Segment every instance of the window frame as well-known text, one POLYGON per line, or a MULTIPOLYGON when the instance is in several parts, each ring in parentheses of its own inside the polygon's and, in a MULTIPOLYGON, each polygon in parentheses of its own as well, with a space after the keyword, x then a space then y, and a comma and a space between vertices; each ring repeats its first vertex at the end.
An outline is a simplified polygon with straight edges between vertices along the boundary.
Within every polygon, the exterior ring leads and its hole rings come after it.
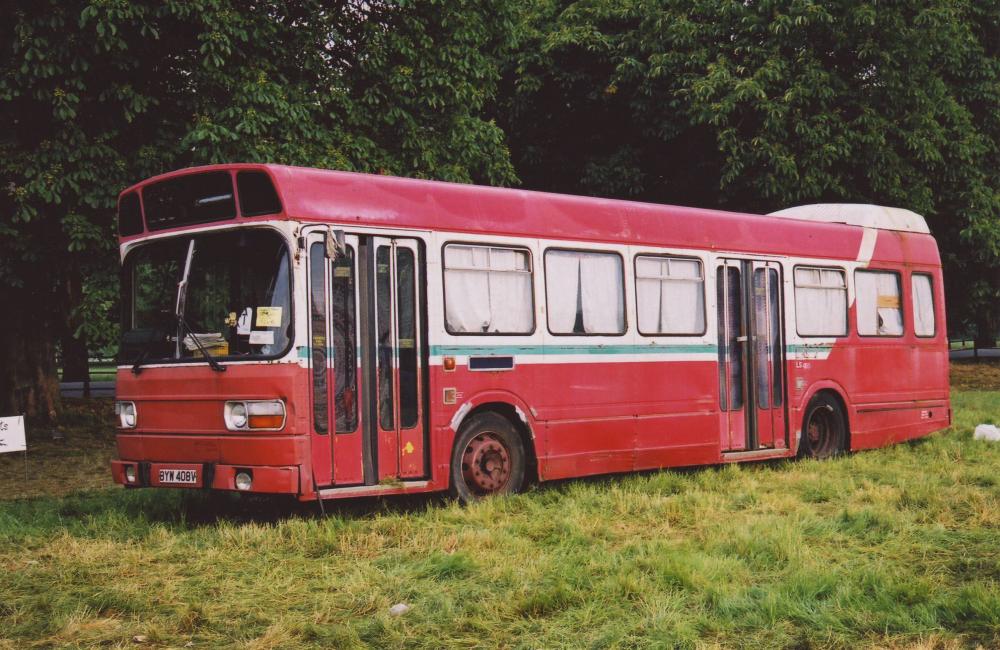
POLYGON ((927 278, 930 284, 930 288, 933 331, 930 335, 919 335, 916 330, 916 315, 914 311, 913 326, 913 332, 915 337, 923 339, 932 339, 937 337, 937 310, 936 299, 934 289, 935 285, 934 280, 934 276, 931 272, 915 271, 910 273, 911 279, 911 304, 915 310, 916 305, 912 298, 914 284, 913 284, 915 276, 922 276, 927 278))
POLYGON ((233 178, 233 182, 236 194, 237 214, 238 218, 251 218, 263 216, 279 216, 285 214, 285 206, 274 179, 267 169, 261 169, 250 168, 248 169, 235 169, 232 174, 233 178), (268 181, 277 201, 278 211, 263 211, 257 210, 247 213, 244 209, 244 203, 243 192, 240 187, 240 180, 241 176, 245 178, 251 175, 257 175, 264 176, 268 181))
MULTIPOLYGON (((479 241, 447 240, 441 245, 442 312, 445 330, 448 335, 455 336, 531 336, 536 333, 538 323, 535 284, 535 269, 531 248, 522 245, 485 243, 479 241), (446 262, 446 249, 450 246, 462 246, 472 248, 497 248, 524 252, 527 254, 529 283, 531 292, 531 304, 532 326, 528 332, 458 332, 452 331, 448 323, 447 310, 447 302, 448 298, 446 274, 449 269, 446 262)), ((484 272, 488 273, 492 270, 488 269, 475 269, 484 272)), ((512 272, 510 271, 497 271, 501 272, 512 272)))
MULTIPOLYGON (((130 247, 126 252, 119 269, 119 278, 126 276, 126 262, 134 252, 149 244, 175 238, 180 239, 207 235, 229 233, 251 230, 268 230, 278 237, 289 260, 289 321, 291 329, 287 344, 281 352, 270 355, 258 355, 248 358, 243 355, 229 355, 212 357, 220 363, 255 363, 275 361, 286 358, 296 346, 297 339, 296 324, 296 292, 299 288, 297 282, 295 264, 296 251, 282 230, 268 224, 228 224, 224 227, 205 227, 203 223, 201 227, 174 233, 166 233, 164 236, 146 239, 130 247)), ((200 354, 189 357, 165 359, 151 359, 143 363, 145 367, 155 367, 161 365, 203 364, 207 366, 209 362, 200 354)), ((130 327, 134 321, 134 313, 127 313, 123 305, 121 311, 123 332, 126 325, 130 327)), ((123 362, 116 356, 116 365, 132 366, 133 362, 123 362)), ((129 290, 135 292, 133 278, 128 277, 129 290)), ((134 292, 130 300, 130 311, 134 310, 134 292)))
MULTIPOLYGON (((149 182, 139 188, 143 219, 145 226, 145 232, 152 233, 169 232, 173 230, 187 229, 210 224, 224 224, 232 222, 240 217, 240 208, 238 198, 236 179, 233 170, 215 169, 173 175, 165 179, 149 182), (232 212, 231 216, 220 217, 216 216, 203 216, 197 219, 180 222, 172 222, 164 224, 162 220, 153 221, 148 213, 150 208, 147 193, 152 190, 154 194, 159 191, 166 185, 181 185, 188 182, 194 182, 200 178, 205 179, 226 176, 229 181, 232 205, 232 212)), ((159 206, 155 206, 154 213, 160 212, 159 206)))
MULTIPOLYGON (((707 299, 706 286, 707 278, 705 261, 694 255, 689 256, 664 253, 656 253, 638 252, 633 257, 633 273, 634 293, 636 308, 636 330, 639 335, 647 338, 678 337, 701 337, 706 335, 708 331, 707 312, 707 299), (702 313, 703 327, 701 332, 693 333, 644 333, 639 325, 638 310, 638 283, 639 279, 637 263, 640 257, 671 260, 694 261, 699 264, 702 301, 702 313)), ((689 281, 691 279, 677 279, 673 280, 660 278, 659 281, 674 281, 678 282, 689 281)), ((642 278, 646 280, 655 278, 642 278)))
POLYGON ((855 319, 854 323, 857 336, 863 338, 868 338, 899 339, 905 337, 907 330, 907 322, 905 316, 905 308, 902 284, 902 274, 899 270, 873 267, 867 267, 863 268, 855 268, 853 277, 855 292, 855 319), (874 274, 885 273, 891 274, 896 276, 898 290, 900 303, 899 308, 901 323, 901 332, 897 334, 862 334, 858 326, 858 310, 857 277, 858 273, 870 273, 874 274))
MULTIPOLYGON (((792 287, 795 300, 795 327, 797 336, 801 338, 843 338, 851 335, 851 325, 849 316, 850 308, 850 297, 847 279, 848 277, 847 271, 844 267, 832 266, 823 266, 807 264, 798 264, 792 266, 792 287), (833 271, 841 272, 844 282, 843 288, 844 298, 844 321, 845 325, 843 334, 803 334, 799 331, 798 316, 799 305, 796 291, 799 287, 796 280, 796 271, 801 268, 806 270, 833 271)), ((832 287, 825 287, 821 285, 817 287, 810 286, 805 288, 821 288, 832 289, 832 287)))
POLYGON ((626 277, 624 262, 624 257, 620 251, 604 249, 593 249, 553 246, 544 248, 542 252, 544 273, 543 277, 545 294, 546 318, 546 329, 549 335, 564 337, 625 337, 629 331, 628 307, 626 277), (621 272, 623 324, 621 332, 609 333, 577 333, 573 332, 563 333, 551 331, 548 289, 547 255, 550 251, 561 252, 600 254, 613 255, 619 259, 621 272))

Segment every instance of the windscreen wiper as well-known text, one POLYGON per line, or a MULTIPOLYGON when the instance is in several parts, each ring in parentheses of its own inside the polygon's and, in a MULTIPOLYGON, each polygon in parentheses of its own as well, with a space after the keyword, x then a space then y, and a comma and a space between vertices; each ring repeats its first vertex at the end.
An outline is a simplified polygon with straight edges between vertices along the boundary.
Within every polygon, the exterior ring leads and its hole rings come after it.
POLYGON ((201 353, 214 371, 219 372, 225 372, 227 368, 221 364, 211 355, 208 352, 201 342, 198 336, 190 327, 186 322, 182 314, 178 314, 178 326, 179 341, 186 330, 194 342, 196 347, 201 353))
POLYGON ((189 242, 184 268, 183 275, 178 285, 177 299, 175 309, 177 337, 175 350, 177 358, 181 358, 181 354, 185 330, 189 333, 197 348, 208 362, 213 371, 223 372, 227 369, 208 353, 198 337, 184 319, 186 300, 186 295, 191 268, 195 252, 195 240, 193 237, 189 242))

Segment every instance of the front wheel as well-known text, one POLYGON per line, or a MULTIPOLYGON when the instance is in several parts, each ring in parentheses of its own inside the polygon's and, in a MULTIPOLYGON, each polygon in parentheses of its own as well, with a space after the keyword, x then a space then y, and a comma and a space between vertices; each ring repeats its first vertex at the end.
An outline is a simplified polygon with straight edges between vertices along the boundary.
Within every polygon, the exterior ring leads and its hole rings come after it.
POLYGON ((845 449, 846 437, 846 418, 837 399, 826 393, 821 393, 811 400, 805 412, 799 449, 799 457, 821 459, 837 455, 845 449))
POLYGON ((450 482, 452 495, 466 503, 491 495, 516 493, 522 488, 525 476, 525 453, 521 438, 508 420, 497 413, 482 413, 469 419, 461 428, 454 447, 451 461, 450 482))

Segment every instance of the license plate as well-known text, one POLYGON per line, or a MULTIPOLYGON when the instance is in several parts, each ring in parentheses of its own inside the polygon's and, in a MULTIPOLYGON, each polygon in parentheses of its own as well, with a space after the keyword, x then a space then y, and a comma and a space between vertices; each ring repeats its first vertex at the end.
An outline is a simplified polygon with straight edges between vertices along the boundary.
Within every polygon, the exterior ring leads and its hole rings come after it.
POLYGON ((158 479, 161 484, 197 484, 198 478, 197 470, 193 469, 158 469, 158 479))

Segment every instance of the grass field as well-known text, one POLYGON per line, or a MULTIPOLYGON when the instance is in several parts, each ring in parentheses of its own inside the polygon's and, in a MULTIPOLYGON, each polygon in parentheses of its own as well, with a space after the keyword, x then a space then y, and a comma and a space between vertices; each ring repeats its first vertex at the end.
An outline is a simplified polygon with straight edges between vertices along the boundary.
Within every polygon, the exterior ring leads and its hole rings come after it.
POLYGON ((1000 645, 1000 445, 971 440, 972 426, 1000 418, 1000 366, 956 365, 953 375, 956 427, 928 439, 824 462, 781 462, 568 481, 536 488, 523 495, 461 507, 440 497, 371 500, 328 506, 327 517, 287 501, 210 499, 199 493, 108 490, 106 459, 111 456, 105 409, 77 404, 61 442, 34 440, 27 487, 20 457, 0 461, 0 493, 9 498, 0 504, 0 647, 471 647, 891 647, 950 648, 1000 645), (393 618, 388 608, 402 601, 413 609, 393 618))

